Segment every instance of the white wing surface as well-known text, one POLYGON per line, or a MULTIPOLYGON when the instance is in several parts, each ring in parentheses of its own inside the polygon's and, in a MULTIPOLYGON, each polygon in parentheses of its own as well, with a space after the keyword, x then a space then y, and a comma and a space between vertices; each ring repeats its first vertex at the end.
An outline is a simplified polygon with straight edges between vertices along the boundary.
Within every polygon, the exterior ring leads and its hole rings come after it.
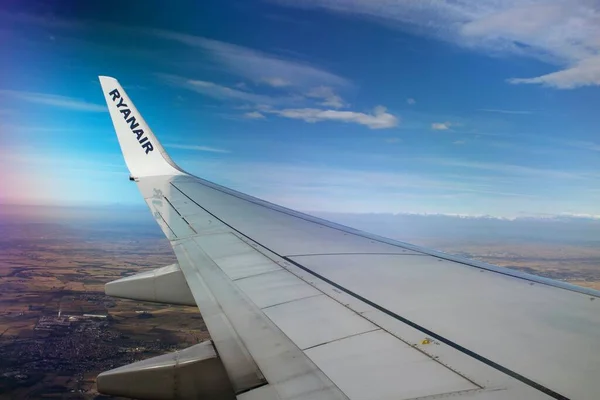
POLYGON ((185 173, 171 160, 115 78, 99 77, 128 168, 156 220, 171 243, 179 264, 107 284, 107 293, 122 297, 199 306, 213 341, 197 349, 193 347, 175 355, 148 360, 101 374, 98 381, 100 391, 143 398, 185 398, 292 399, 543 399, 600 399, 600 305, 599 292, 425 249, 358 231, 266 202, 185 173))

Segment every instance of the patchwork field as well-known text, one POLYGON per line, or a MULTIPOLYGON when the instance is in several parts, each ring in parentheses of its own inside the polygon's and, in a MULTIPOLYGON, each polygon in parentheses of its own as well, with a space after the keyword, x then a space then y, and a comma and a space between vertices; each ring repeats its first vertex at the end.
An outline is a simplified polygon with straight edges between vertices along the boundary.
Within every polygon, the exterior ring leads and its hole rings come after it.
POLYGON ((456 254, 498 265, 558 280, 566 281, 573 284, 600 290, 600 247, 588 244, 569 244, 515 241, 476 241, 454 240, 443 238, 414 238, 420 244, 435 248, 449 253, 456 254))

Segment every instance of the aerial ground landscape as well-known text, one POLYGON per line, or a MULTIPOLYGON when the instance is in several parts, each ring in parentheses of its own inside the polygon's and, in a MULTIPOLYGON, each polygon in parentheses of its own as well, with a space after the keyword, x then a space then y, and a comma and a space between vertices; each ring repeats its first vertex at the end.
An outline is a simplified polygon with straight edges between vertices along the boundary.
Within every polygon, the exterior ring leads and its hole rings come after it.
POLYGON ((95 391, 95 377, 100 372, 138 360, 186 347, 208 338, 208 333, 196 308, 151 304, 111 298, 104 295, 103 284, 126 275, 175 262, 175 258, 161 232, 151 224, 119 224, 114 222, 86 225, 80 219, 77 223, 66 217, 67 224, 54 222, 32 222, 31 218, 19 216, 6 217, 7 207, 3 206, 0 249, 0 399, 46 398, 105 398, 95 391))
MULTIPOLYGON (((104 295, 103 286, 106 282, 134 273, 176 262, 169 244, 145 209, 130 207, 125 212, 113 207, 94 209, 71 209, 62 207, 1 206, 0 268, 0 399, 48 398, 89 399, 110 398, 97 394, 94 378, 102 371, 192 345, 210 337, 196 308, 163 305, 116 299, 104 295)), ((438 216, 396 215, 396 224, 383 229, 374 215, 340 215, 327 216, 366 229, 370 223, 380 227, 379 233, 398 239, 577 284, 600 289, 600 246, 591 239, 565 234, 562 243, 556 233, 552 239, 543 236, 548 229, 581 232, 580 221, 543 221, 529 222, 528 239, 510 235, 511 229, 493 229, 498 220, 468 220, 438 216), (462 234, 448 236, 439 226, 446 227, 462 234), (487 235, 477 234, 474 223, 488 230, 487 235), (540 222, 546 229, 534 231, 540 222)), ((600 220, 582 222, 590 229, 600 229, 600 220)), ((507 226, 519 221, 499 221, 507 226)))

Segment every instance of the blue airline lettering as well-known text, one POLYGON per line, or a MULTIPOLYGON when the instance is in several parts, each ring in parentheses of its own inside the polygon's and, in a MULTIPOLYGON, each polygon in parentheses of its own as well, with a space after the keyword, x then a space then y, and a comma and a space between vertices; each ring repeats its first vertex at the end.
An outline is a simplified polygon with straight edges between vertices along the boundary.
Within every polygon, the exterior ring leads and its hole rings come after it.
POLYGON ((109 92, 109 94, 112 98, 112 102, 116 102, 118 98, 119 100, 116 104, 118 111, 123 115, 124 119, 129 125, 129 127, 133 134, 135 134, 137 139, 141 146, 145 150, 145 154, 148 154, 155 149, 152 144, 144 134, 144 131, 141 129, 135 129, 139 127, 139 125, 135 116, 131 116, 131 111, 128 107, 128 105, 124 103, 124 100, 118 90, 117 88, 109 92))

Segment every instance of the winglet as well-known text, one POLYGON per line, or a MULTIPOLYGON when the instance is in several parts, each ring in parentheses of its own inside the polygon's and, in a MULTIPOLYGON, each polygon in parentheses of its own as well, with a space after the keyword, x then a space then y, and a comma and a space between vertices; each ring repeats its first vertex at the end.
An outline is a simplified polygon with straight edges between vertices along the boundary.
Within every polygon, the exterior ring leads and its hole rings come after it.
POLYGON ((110 113, 111 117, 126 164, 133 179, 146 176, 175 175, 186 174, 170 158, 128 96, 115 78, 100 75, 99 79, 110 113))

